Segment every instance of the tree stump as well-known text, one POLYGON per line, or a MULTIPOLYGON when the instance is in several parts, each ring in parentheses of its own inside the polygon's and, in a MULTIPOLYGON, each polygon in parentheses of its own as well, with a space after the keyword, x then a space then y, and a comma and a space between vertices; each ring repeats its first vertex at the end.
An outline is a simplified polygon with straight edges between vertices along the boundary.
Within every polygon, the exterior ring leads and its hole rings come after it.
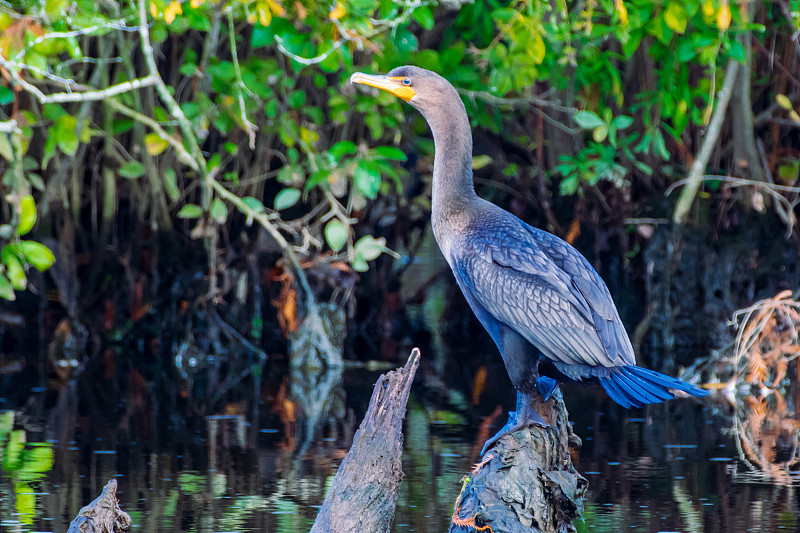
POLYGON ((546 402, 534 399, 534 407, 550 423, 550 427, 533 426, 504 436, 486 454, 467 479, 456 502, 449 532, 456 533, 482 531, 498 533, 530 532, 559 533, 574 531, 573 522, 581 513, 588 483, 573 467, 570 448, 580 447, 580 440, 572 431, 560 391, 556 390, 552 397, 546 402))
POLYGON ((403 443, 402 426, 411 385, 419 364, 420 352, 415 347, 405 367, 381 376, 375 385, 367 413, 355 435, 353 444, 336 473, 333 483, 311 530, 312 533, 363 532, 377 533, 389 531, 395 511, 399 486, 403 476, 402 467, 402 447, 403 443))
POLYGON ((129 515, 120 509, 116 496, 117 484, 116 479, 111 479, 104 488, 100 496, 79 511, 78 516, 71 522, 67 533, 121 533, 126 531, 132 526, 132 521, 129 515))

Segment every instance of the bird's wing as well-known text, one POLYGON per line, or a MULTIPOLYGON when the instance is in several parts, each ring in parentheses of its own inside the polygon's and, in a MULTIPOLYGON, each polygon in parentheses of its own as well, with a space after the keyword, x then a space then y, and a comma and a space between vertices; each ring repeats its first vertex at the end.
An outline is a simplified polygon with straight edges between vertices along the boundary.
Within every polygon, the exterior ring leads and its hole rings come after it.
POLYGON ((480 228, 463 234, 451 249, 455 255, 453 265, 462 288, 470 293, 490 314, 522 335, 550 359, 571 365, 615 366, 621 364, 630 364, 617 353, 609 353, 595 322, 599 314, 567 271, 558 266, 540 247, 524 223, 514 221, 480 228))
POLYGON ((613 359, 617 359, 616 365, 635 365, 635 357, 631 343, 606 284, 586 258, 572 246, 556 236, 528 225, 526 228, 543 252, 550 257, 558 268, 568 274, 573 285, 580 293, 591 308, 593 315, 593 321, 604 346, 613 359))

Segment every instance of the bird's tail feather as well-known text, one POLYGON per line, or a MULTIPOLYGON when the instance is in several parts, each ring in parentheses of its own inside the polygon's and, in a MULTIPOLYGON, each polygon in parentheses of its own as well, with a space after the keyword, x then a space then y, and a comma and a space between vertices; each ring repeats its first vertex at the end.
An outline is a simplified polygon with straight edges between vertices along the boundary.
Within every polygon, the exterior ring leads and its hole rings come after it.
POLYGON ((632 407, 640 407, 646 404, 657 403, 676 397, 671 390, 680 390, 694 396, 703 397, 708 395, 708 391, 666 375, 647 369, 635 366, 618 367, 617 372, 612 372, 607 376, 598 379, 609 396, 617 403, 627 408, 632 407))

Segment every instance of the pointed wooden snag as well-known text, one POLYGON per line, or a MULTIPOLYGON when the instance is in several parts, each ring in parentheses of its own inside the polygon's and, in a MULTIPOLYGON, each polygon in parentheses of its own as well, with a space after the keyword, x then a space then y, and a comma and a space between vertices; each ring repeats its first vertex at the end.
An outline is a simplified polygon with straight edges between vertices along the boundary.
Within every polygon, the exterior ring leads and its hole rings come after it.
POLYGON ((71 522, 67 533, 122 533, 131 528, 132 521, 129 515, 120 509, 116 496, 117 484, 116 479, 111 479, 104 488, 100 496, 79 511, 78 516, 71 522))
POLYGON ((353 444, 334 477, 333 483, 312 528, 311 533, 389 532, 398 497, 398 491, 403 475, 401 458, 403 441, 402 426, 411 385, 419 364, 420 352, 416 347, 404 367, 381 376, 375 385, 367 413, 355 435, 353 444))

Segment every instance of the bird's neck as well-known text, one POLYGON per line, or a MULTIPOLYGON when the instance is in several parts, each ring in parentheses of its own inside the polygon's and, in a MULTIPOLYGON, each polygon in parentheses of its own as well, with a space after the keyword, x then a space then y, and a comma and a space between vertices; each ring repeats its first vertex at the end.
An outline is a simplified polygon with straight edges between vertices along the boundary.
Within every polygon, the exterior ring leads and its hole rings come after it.
POLYGON ((434 111, 425 115, 433 134, 435 149, 432 192, 432 205, 434 216, 440 215, 447 216, 451 212, 456 212, 468 209, 472 202, 477 199, 474 189, 472 170, 472 136, 468 118, 461 99, 456 97, 456 102, 446 108, 438 108, 434 111))

